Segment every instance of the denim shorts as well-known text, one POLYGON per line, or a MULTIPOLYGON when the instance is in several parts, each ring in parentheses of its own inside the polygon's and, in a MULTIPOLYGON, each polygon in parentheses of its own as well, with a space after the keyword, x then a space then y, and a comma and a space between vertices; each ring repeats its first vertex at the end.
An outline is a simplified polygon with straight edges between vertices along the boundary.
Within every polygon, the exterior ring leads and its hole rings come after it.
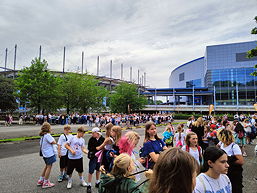
POLYGON ((47 157, 43 157, 44 160, 46 165, 52 165, 55 161, 56 163, 56 157, 54 154, 53 156, 46 158, 47 157))
POLYGON ((98 171, 99 171, 100 165, 100 163, 98 163, 98 158, 96 157, 92 158, 94 159, 90 159, 89 164, 89 173, 92 174, 93 174, 95 170, 98 171))

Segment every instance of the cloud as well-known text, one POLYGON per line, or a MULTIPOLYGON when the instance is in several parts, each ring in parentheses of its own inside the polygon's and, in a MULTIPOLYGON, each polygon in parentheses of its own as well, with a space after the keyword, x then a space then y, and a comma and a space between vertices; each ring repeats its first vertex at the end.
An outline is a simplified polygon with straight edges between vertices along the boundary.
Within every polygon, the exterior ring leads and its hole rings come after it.
POLYGON ((151 87, 168 87, 168 80, 171 71, 179 65, 204 55, 205 46, 209 45, 254 40, 254 36, 250 34, 250 30, 255 26, 253 19, 256 14, 257 4, 255 0, 248 0, 243 3, 239 0, 211 0, 207 1, 197 0, 193 1, 181 0, 165 0, 161 1, 153 0, 72 0, 44 0, 39 1, 21 0, 2 0, 0 6, 0 65, 3 66, 4 62, 5 48, 9 48, 8 67, 12 67, 13 63, 14 44, 18 44, 17 60, 18 68, 29 65, 30 61, 39 54, 39 45, 42 45, 42 56, 49 62, 49 69, 62 70, 63 47, 66 46, 66 70, 74 70, 81 69, 81 52, 85 51, 85 67, 89 73, 96 74, 96 58, 100 55, 100 75, 109 76, 110 59, 113 61, 113 78, 120 78, 120 64, 124 63, 124 78, 129 81, 129 68, 133 66, 133 78, 137 83, 137 72, 139 68, 141 76, 144 71, 147 75, 147 85, 151 87))

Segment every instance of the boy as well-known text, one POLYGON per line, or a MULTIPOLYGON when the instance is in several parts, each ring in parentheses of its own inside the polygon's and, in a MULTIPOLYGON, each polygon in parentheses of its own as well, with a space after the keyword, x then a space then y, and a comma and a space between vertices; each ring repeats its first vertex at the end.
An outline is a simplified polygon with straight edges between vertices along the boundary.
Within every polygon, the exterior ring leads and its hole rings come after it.
POLYGON ((60 159, 60 163, 59 161, 60 167, 60 175, 58 177, 58 182, 62 182, 65 179, 67 179, 67 173, 68 155, 68 151, 65 147, 65 143, 66 144, 68 140, 70 140, 73 136, 73 135, 69 133, 71 133, 71 129, 70 125, 66 125, 65 127, 64 125, 64 134, 63 134, 60 136, 57 145, 58 143, 58 156, 60 159))
POLYGON ((81 127, 79 127, 77 131, 77 135, 68 140, 65 146, 69 151, 68 154, 68 159, 69 157, 67 171, 68 178, 68 182, 67 187, 69 190, 72 186, 72 179, 71 179, 73 171, 75 168, 78 173, 81 183, 81 184, 83 187, 87 186, 86 182, 84 180, 82 175, 83 173, 83 159, 82 152, 87 153, 87 151, 85 145, 85 141, 83 137, 85 132, 85 130, 83 126, 81 127))
POLYGON ((98 163, 98 159, 95 155, 96 151, 97 153, 96 147, 100 146, 104 141, 105 139, 102 135, 99 128, 97 127, 96 127, 92 129, 92 136, 89 140, 88 145, 88 152, 89 150, 88 156, 89 160, 90 158, 89 165, 88 182, 87 193, 91 193, 91 183, 94 170, 96 170, 96 182, 95 187, 99 188, 100 179, 99 181, 100 173, 99 169, 100 167, 100 163, 98 163))

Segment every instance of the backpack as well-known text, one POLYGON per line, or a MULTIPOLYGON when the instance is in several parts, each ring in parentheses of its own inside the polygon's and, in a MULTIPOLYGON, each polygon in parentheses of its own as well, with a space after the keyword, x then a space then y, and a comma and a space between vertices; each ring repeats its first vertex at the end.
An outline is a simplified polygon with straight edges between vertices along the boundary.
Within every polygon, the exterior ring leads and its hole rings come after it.
MULTIPOLYGON (((199 160, 201 164, 202 160, 201 149, 199 145, 197 145, 197 147, 199 154, 199 160)), ((186 151, 189 152, 189 147, 190 146, 186 145, 186 151)))

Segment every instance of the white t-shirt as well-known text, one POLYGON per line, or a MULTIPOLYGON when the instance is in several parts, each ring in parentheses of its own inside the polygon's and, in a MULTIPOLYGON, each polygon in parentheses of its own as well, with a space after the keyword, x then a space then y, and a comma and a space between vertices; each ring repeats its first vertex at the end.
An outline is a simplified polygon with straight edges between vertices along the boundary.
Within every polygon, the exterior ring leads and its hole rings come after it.
POLYGON ((75 136, 73 137, 67 141, 67 145, 68 143, 73 151, 74 150, 76 152, 74 156, 69 150, 68 154, 68 158, 71 159, 78 159, 82 158, 83 154, 82 156, 82 148, 85 147, 85 140, 81 137, 82 138, 78 138, 77 136, 75 136))
POLYGON ((71 134, 66 135, 67 139, 67 141, 64 134, 62 134, 59 138, 58 143, 57 144, 61 146, 61 151, 60 152, 61 156, 65 156, 66 155, 68 150, 65 148, 65 145, 67 142, 69 140, 74 136, 71 134))
MULTIPOLYGON (((198 162, 200 165, 200 155, 198 149, 194 150, 193 149, 189 147, 189 152, 188 153, 194 157, 198 162)), ((182 150, 186 151, 186 145, 182 147, 182 150)), ((199 145, 200 149, 200 152, 202 152, 202 150, 200 146, 199 145)))
POLYGON ((224 150, 226 152, 228 156, 237 155, 242 155, 241 149, 240 148, 237 144, 233 143, 232 142, 229 146, 225 147, 224 148, 224 144, 221 142, 219 142, 220 148, 224 150))
POLYGON ((52 143, 53 142, 56 140, 50 135, 52 134, 48 133, 46 134, 45 135, 41 137, 40 143, 41 149, 43 156, 43 157, 48 158, 54 155, 54 151, 52 143))
POLYGON ((181 138, 179 141, 179 133, 176 133, 174 137, 175 138, 176 138, 175 146, 180 140, 182 144, 183 147, 185 139, 186 135, 183 133, 181 133, 181 138))
POLYGON ((194 192, 195 193, 232 193, 232 188, 231 183, 229 179, 226 174, 221 174, 218 179, 214 179, 203 173, 202 173, 198 175, 196 179, 196 186, 194 192))

